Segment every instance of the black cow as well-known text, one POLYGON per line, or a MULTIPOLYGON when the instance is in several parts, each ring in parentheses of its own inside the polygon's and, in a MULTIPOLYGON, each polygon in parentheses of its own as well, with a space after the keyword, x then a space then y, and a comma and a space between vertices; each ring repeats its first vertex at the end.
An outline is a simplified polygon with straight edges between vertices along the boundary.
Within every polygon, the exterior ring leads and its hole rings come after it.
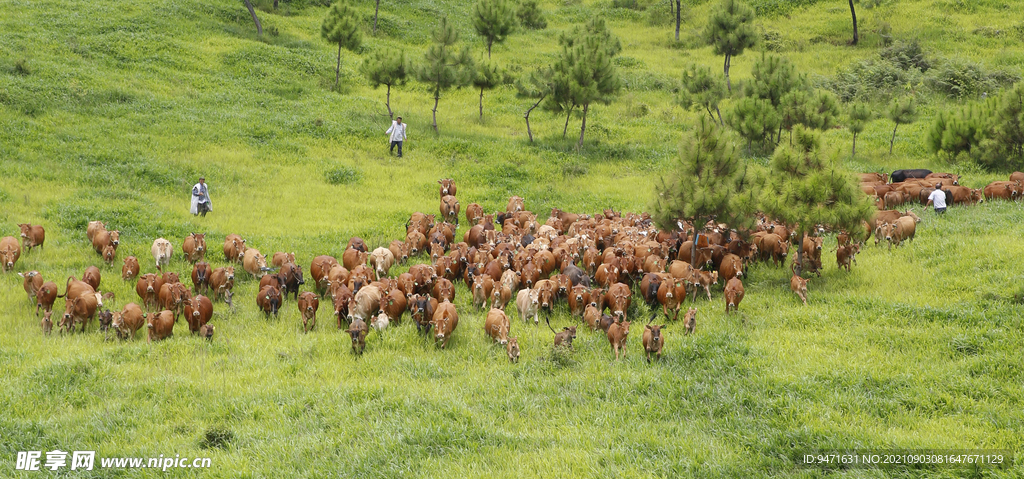
POLYGON ((910 178, 924 178, 933 172, 926 169, 902 169, 894 171, 890 176, 890 179, 892 183, 902 182, 910 178))

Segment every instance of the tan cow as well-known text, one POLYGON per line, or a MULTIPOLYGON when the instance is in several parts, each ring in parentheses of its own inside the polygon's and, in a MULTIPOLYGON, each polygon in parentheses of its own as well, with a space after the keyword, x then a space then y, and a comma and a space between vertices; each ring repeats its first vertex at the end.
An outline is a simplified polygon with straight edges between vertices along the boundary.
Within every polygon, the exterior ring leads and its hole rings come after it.
POLYGON ((147 315, 142 310, 136 303, 129 303, 119 312, 113 312, 111 325, 115 331, 119 339, 124 340, 131 338, 134 339, 136 332, 145 324, 147 315))
POLYGON ((32 248, 37 246, 42 247, 45 240, 45 230, 43 226, 39 225, 23 224, 19 224, 23 246, 27 254, 32 248))
POLYGON ((510 327, 510 322, 508 317, 502 310, 492 308, 488 313, 485 320, 484 328, 486 333, 497 343, 504 345, 508 342, 508 338, 510 327))
POLYGON ((173 253, 173 246, 169 241, 163 238, 159 238, 154 240, 151 251, 153 257, 158 271, 163 271, 162 267, 169 265, 169 263, 173 253))
POLYGON ((2 268, 5 273, 13 270, 14 266, 20 257, 21 250, 20 246, 16 238, 9 236, 0 239, 0 263, 2 263, 2 268))
POLYGON ((122 279, 126 281, 135 279, 140 273, 140 266, 138 260, 135 256, 129 256, 123 260, 122 275, 122 279))
POLYGON ((245 251, 242 262, 244 270, 255 278, 260 279, 266 274, 267 268, 266 255, 260 254, 260 251, 254 248, 249 248, 245 251))

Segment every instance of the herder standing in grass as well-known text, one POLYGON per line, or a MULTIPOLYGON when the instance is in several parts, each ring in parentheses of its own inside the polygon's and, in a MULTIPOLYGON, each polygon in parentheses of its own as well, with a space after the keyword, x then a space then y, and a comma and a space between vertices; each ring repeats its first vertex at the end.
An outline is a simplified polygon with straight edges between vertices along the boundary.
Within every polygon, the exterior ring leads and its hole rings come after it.
POLYGON ((192 191, 191 208, 190 210, 191 214, 196 215, 200 214, 205 218, 206 213, 212 211, 212 203, 209 197, 208 188, 205 182, 205 177, 201 177, 196 185, 193 186, 192 191))
POLYGON ((385 133, 390 135, 390 148, 389 152, 393 154, 396 144, 398 148, 398 155, 399 159, 403 156, 402 147, 403 142, 406 137, 406 126, 402 121, 402 117, 398 116, 391 126, 385 133))
POLYGON ((934 205, 934 210, 938 215, 944 214, 946 207, 946 199, 945 192, 941 188, 941 183, 935 185, 935 190, 929 195, 927 205, 934 205))

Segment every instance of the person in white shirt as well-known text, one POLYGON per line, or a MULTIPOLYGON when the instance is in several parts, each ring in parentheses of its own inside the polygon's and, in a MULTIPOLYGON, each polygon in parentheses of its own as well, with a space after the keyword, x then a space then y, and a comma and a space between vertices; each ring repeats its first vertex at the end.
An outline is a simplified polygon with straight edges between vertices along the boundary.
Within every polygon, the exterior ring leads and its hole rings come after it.
POLYGON ((935 185, 935 190, 929 195, 927 205, 934 205, 934 209, 937 214, 944 214, 946 207, 946 199, 945 192, 941 188, 941 183, 935 185))
POLYGON ((200 177, 198 183, 193 187, 192 192, 190 214, 197 215, 201 214, 205 218, 206 213, 212 211, 212 203, 209 196, 208 187, 205 182, 205 177, 200 177))
POLYGON ((402 121, 402 117, 398 116, 396 119, 385 133, 390 135, 390 148, 389 152, 393 153, 396 145, 398 148, 398 155, 399 159, 403 156, 402 147, 403 142, 406 138, 406 126, 402 121))

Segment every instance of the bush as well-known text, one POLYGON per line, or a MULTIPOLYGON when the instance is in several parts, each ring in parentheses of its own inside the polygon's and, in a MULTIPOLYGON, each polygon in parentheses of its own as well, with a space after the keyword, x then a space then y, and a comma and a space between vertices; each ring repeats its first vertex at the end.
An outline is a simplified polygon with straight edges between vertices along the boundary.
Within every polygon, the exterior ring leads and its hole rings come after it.
POLYGON ((896 65, 903 70, 907 70, 914 68, 924 73, 932 67, 918 41, 916 39, 909 42, 899 41, 892 45, 880 51, 880 57, 896 65))
POLYGON ((28 59, 23 58, 16 61, 14 67, 14 72, 19 75, 26 76, 30 75, 32 73, 32 69, 28 63, 28 59))
POLYGON ((988 72, 981 64, 961 59, 948 59, 928 75, 927 82, 930 88, 937 92, 952 98, 959 99, 973 98, 985 94, 993 94, 1002 86, 1015 82, 1020 77, 1008 72, 988 72))
POLYGON ((230 429, 219 427, 213 427, 206 430, 203 437, 199 443, 199 447, 203 449, 211 449, 215 448, 220 449, 226 449, 229 444, 234 440, 234 434, 230 429))
POLYGON ((535 0, 523 0, 518 9, 516 14, 521 24, 525 27, 529 29, 541 30, 547 28, 547 23, 542 11, 535 0))
POLYGON ((358 182, 361 176, 361 175, 357 169, 348 167, 340 167, 330 170, 325 173, 326 182, 332 185, 346 185, 358 182))

